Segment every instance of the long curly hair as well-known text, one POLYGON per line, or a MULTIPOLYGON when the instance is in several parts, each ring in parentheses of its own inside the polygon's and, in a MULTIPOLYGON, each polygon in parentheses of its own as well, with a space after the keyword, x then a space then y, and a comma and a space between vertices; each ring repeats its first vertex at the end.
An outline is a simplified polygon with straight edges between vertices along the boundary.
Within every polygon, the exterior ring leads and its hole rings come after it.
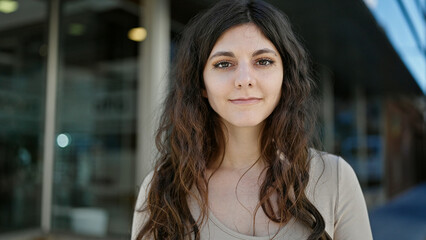
POLYGON ((260 188, 258 204, 271 221, 284 225, 293 217, 313 230, 307 240, 331 239, 325 231, 325 223, 320 213, 304 194, 309 178, 309 155, 308 148, 311 143, 314 121, 311 96, 314 86, 310 71, 308 56, 292 30, 289 21, 284 14, 267 3, 261 1, 225 0, 216 4, 205 12, 192 19, 182 34, 171 75, 172 85, 164 104, 164 108, 156 136, 156 144, 159 154, 145 204, 140 210, 149 216, 136 238, 171 239, 200 239, 199 229, 205 220, 208 212, 208 180, 205 176, 207 166, 213 161, 220 158, 224 151, 224 134, 219 117, 202 94, 204 88, 203 71, 209 55, 218 38, 227 30, 235 26, 247 23, 255 24, 277 49, 283 62, 284 74, 280 101, 272 113, 265 121, 260 140, 261 159, 266 165, 265 178, 260 188), (201 209, 200 217, 196 220, 191 214, 187 200, 188 196, 195 198, 201 209), (272 194, 278 196, 275 203, 278 208, 273 208, 272 194), (195 188, 199 194, 193 194, 195 188))

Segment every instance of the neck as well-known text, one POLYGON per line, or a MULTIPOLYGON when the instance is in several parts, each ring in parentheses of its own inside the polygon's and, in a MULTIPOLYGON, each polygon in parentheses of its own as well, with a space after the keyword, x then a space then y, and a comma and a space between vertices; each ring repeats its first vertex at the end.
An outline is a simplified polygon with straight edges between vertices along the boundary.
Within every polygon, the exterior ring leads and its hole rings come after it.
POLYGON ((225 124, 226 128, 224 132, 226 141, 225 147, 224 158, 222 163, 220 167, 225 169, 234 170, 242 170, 251 167, 257 160, 256 166, 262 161, 258 161, 260 157, 260 139, 262 128, 262 124, 252 127, 240 127, 230 126, 230 124, 225 124))

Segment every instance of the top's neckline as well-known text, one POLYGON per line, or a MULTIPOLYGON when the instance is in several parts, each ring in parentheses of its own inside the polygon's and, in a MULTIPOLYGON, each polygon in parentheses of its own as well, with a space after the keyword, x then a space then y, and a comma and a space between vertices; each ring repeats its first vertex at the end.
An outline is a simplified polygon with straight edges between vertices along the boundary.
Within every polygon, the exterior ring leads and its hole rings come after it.
POLYGON ((264 236, 251 236, 243 234, 231 229, 224 224, 218 219, 215 216, 211 210, 209 209, 208 213, 208 217, 211 222, 221 230, 227 234, 239 239, 246 240, 263 240, 278 239, 286 233, 289 226, 293 225, 294 223, 294 218, 291 218, 289 222, 280 229, 277 234, 273 233, 272 235, 264 236), (275 238, 270 238, 273 237, 275 238))

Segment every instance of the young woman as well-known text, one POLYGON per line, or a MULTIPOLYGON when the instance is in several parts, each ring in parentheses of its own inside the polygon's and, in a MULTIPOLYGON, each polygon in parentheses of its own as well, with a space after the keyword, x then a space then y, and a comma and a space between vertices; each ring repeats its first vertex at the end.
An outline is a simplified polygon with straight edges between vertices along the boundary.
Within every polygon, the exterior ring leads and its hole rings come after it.
POLYGON ((172 78, 173 85, 164 105, 164 110, 156 138, 159 156, 154 169, 145 179, 140 190, 134 216, 132 239, 218 239, 222 240, 251 239, 361 239, 365 240, 372 239, 366 207, 359 184, 353 171, 347 163, 339 157, 310 149, 314 122, 311 96, 314 85, 310 76, 306 53, 292 31, 288 20, 281 12, 264 2, 235 0, 220 2, 203 14, 193 19, 182 35, 172 78))

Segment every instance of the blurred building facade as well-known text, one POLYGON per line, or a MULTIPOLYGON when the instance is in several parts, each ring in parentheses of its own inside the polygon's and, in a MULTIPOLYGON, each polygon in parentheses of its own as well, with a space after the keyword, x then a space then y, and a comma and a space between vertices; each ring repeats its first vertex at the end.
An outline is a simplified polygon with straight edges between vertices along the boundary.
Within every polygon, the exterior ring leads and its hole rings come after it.
MULTIPOLYGON (((179 34, 189 19, 212 4, 212 0, 197 1, 193 0, 168 1, 164 0, 49 0, 0 0, 0 239, 41 239, 47 236, 56 239, 128 239, 137 187, 150 169, 155 155, 153 135, 160 105, 168 86, 167 74, 179 34)), ((314 72, 322 98, 322 134, 325 150, 342 156, 356 171, 370 209, 383 205, 393 197, 426 179, 425 101, 424 94, 364 2, 359 0, 289 1, 270 0, 272 4, 284 11, 312 55, 314 72)), ((425 12, 426 6, 420 4, 420 11, 425 12)))

